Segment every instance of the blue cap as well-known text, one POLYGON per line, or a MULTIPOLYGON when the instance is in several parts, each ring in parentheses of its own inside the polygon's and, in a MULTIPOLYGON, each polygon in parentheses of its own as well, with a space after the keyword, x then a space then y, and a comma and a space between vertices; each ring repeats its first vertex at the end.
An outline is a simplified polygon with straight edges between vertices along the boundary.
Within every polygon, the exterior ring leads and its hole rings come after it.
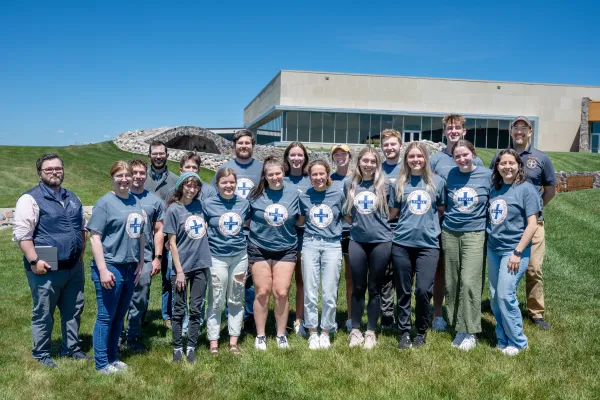
POLYGON ((511 129, 518 121, 522 121, 526 123, 531 130, 532 128, 532 124, 528 118, 524 116, 519 116, 513 120, 510 125, 511 129))
POLYGON ((201 180, 197 173, 191 172, 183 172, 179 177, 175 185, 176 190, 178 189, 183 182, 187 179, 191 177, 197 179, 200 184, 201 184, 201 180))

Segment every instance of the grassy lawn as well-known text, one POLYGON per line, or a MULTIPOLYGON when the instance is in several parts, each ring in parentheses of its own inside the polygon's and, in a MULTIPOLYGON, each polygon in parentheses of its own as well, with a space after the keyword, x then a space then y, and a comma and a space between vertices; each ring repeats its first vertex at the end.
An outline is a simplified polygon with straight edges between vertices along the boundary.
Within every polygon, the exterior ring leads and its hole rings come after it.
MULTIPOLYGON (((600 310, 598 254, 597 250, 600 233, 600 189, 559 194, 546 210, 547 226, 547 254, 544 266, 546 289, 547 319, 553 326, 552 331, 540 331, 526 320, 525 331, 530 341, 530 350, 510 359, 495 350, 494 320, 489 307, 487 286, 484 292, 483 311, 483 331, 476 349, 466 354, 450 347, 452 332, 430 333, 425 348, 402 352, 396 349, 397 335, 380 333, 377 347, 371 352, 347 347, 347 332, 336 333, 330 351, 309 351, 305 339, 291 335, 291 351, 280 351, 275 347, 273 321, 268 321, 268 352, 253 351, 253 337, 243 337, 239 343, 244 355, 237 358, 226 353, 227 333, 222 334, 221 354, 216 357, 208 356, 206 336, 203 329, 198 364, 176 366, 171 363, 170 333, 162 325, 160 315, 160 277, 154 278, 148 319, 151 323, 144 329, 144 342, 152 348, 147 355, 123 354, 122 359, 130 365, 130 371, 118 376, 100 376, 94 372, 93 362, 78 362, 56 358, 61 369, 54 371, 40 368, 31 358, 31 297, 16 244, 10 242, 11 230, 0 231, 0 349, 0 380, 2 387, 0 398, 10 399, 193 398, 219 399, 294 398, 319 399, 431 398, 532 399, 562 398, 575 399, 599 398, 600 389, 600 336, 598 332, 600 310)), ((96 310, 95 294, 86 268, 86 306, 82 320, 81 333, 86 351, 91 351, 91 336, 96 310)), ((346 317, 344 285, 341 281, 337 321, 342 327, 346 317)), ((53 352, 59 352, 60 324, 56 323, 53 338, 53 352)), ((524 300, 523 282, 518 293, 520 301, 524 300)), ((291 317, 295 313, 291 294, 291 317)))

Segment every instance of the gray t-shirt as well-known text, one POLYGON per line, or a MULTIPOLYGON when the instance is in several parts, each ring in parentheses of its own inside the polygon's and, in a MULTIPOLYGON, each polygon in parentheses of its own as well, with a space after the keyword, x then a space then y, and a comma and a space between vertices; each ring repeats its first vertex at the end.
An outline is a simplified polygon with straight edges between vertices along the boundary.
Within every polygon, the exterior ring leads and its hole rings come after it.
MULTIPOLYGON (((448 153, 444 150, 439 151, 430 157, 430 162, 431 170, 436 174, 446 179, 449 171, 457 166, 452 155, 448 153)), ((479 167, 483 167, 484 165, 482 161, 478 156, 473 159, 473 164, 479 167)))
POLYGON ((469 173, 462 173, 457 166, 450 170, 447 176, 446 183, 446 197, 447 205, 442 226, 452 231, 465 232, 482 231, 486 229, 487 208, 491 186, 491 170, 481 166, 469 173))
MULTIPOLYGON (((392 240, 392 230, 388 223, 388 216, 381 213, 376 205, 376 195, 372 180, 360 183, 355 189, 354 203, 351 212, 352 224, 350 228, 350 237, 354 242, 375 243, 388 242, 392 240)), ((344 183, 344 194, 347 199, 351 181, 349 180, 344 183)), ((381 201, 387 201, 385 198, 381 201)))
MULTIPOLYGON (((298 190, 300 194, 304 193, 310 188, 312 188, 312 183, 311 185, 310 179, 307 175, 297 176, 288 175, 284 177, 284 183, 294 186, 298 190)), ((303 230, 305 229, 305 225, 297 226, 298 229, 303 230)))
POLYGON ((132 193, 138 200, 141 204, 143 210, 143 214, 145 218, 145 222, 144 233, 145 239, 144 262, 150 262, 153 260, 154 250, 154 223, 164 220, 164 203, 160 198, 147 190, 145 190, 140 194, 132 193))
MULTIPOLYGON (((388 194, 387 197, 388 203, 390 198, 390 192, 392 188, 398 177, 401 167, 401 161, 393 165, 388 164, 386 159, 382 164, 382 170, 385 176, 386 188, 388 194)), ((396 219, 389 222, 392 230, 394 230, 398 221, 397 219, 396 219)))
POLYGON ((203 216, 203 206, 199 200, 195 199, 186 206, 176 202, 172 203, 167 210, 163 230, 165 234, 174 234, 176 237, 176 243, 182 269, 186 273, 201 269, 209 268, 212 266, 211 255, 208 243, 207 232, 207 226, 203 216))
POLYGON ((488 240, 488 247, 492 250, 498 252, 506 252, 514 250, 518 244, 527 226, 527 217, 540 212, 541 208, 539 200, 539 195, 535 187, 530 182, 524 182, 518 185, 513 185, 503 184, 499 190, 493 188, 490 193, 489 212, 489 221, 487 226, 488 240))
POLYGON ((111 191, 99 199, 93 208, 91 217, 87 225, 87 229, 101 234, 105 263, 109 265, 139 262, 140 258, 140 239, 144 231, 146 219, 141 205, 137 198, 130 193, 128 199, 122 199, 111 191))
POLYGON ((394 230, 393 242, 403 246, 417 248, 439 248, 439 236, 441 232, 437 207, 445 205, 445 182, 440 176, 433 175, 433 183, 436 189, 427 191, 421 176, 411 176, 411 180, 406 185, 404 189, 404 196, 401 203, 396 197, 396 183, 393 184, 390 192, 389 207, 400 210, 398 222, 394 230))
MULTIPOLYGON (((223 168, 231 168, 237 173, 237 179, 236 194, 246 199, 252 188, 260 182, 261 172, 262 174, 263 163, 254 159, 248 164, 240 164, 234 158, 221 166, 215 171, 217 172, 223 168)), ((216 186, 216 172, 211 184, 216 186)))
POLYGON ((205 221, 208 223, 208 238, 210 250, 213 256, 234 256, 246 251, 247 244, 246 237, 243 232, 244 222, 248 219, 249 209, 249 204, 247 200, 235 194, 232 199, 226 199, 218 195, 208 199, 203 202, 203 209, 205 221))
POLYGON ((342 229, 342 210, 345 200, 344 193, 332 185, 325 190, 320 192, 311 187, 304 193, 300 194, 300 211, 301 215, 305 216, 305 230, 306 234, 317 235, 329 239, 341 239, 342 229))
MULTIPOLYGON (((343 193, 344 189, 344 184, 350 177, 350 175, 343 176, 338 174, 335 172, 331 174, 330 178, 331 178, 333 183, 332 187, 334 187, 339 190, 343 193)), ((342 219, 342 231, 345 232, 349 233, 350 228, 350 224, 347 223, 345 219, 342 219)))
POLYGON ((255 200, 250 201, 250 226, 249 241, 259 247, 271 251, 283 251, 295 247, 297 243, 297 236, 295 228, 297 217, 299 213, 299 191, 293 186, 284 184, 284 187, 280 190, 273 190, 267 187, 262 195, 255 200))

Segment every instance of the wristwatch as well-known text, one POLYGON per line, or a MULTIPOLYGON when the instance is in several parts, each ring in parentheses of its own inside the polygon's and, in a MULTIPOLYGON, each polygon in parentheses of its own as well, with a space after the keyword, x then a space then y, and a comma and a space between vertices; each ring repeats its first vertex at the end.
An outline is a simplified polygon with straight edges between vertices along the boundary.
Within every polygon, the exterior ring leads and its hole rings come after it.
POLYGON ((39 259, 40 258, 37 258, 35 259, 31 261, 30 260, 30 265, 33 266, 34 266, 38 263, 39 259))
POLYGON ((162 255, 154 255, 154 259, 159 259, 157 260, 162 261, 163 257, 162 255))
POLYGON ((523 256, 522 255, 522 252, 515 249, 513 252, 513 254, 519 257, 523 256))

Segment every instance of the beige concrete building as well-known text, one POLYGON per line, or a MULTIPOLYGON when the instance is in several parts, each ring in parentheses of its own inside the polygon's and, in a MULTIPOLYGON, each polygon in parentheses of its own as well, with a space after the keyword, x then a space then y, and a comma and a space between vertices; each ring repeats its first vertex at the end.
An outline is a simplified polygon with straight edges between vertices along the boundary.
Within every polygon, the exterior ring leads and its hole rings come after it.
POLYGON ((589 98, 600 100, 600 87, 488 81, 334 73, 295 71, 280 71, 244 110, 244 126, 254 130, 263 141, 277 138, 279 142, 298 141, 329 144, 334 143, 361 144, 376 140, 383 129, 390 128, 402 130, 405 141, 424 139, 443 142, 442 116, 452 111, 467 116, 467 138, 478 147, 491 148, 504 148, 510 145, 509 124, 511 119, 518 115, 530 117, 534 125, 534 145, 544 151, 598 151, 600 139, 600 103, 589 98))

